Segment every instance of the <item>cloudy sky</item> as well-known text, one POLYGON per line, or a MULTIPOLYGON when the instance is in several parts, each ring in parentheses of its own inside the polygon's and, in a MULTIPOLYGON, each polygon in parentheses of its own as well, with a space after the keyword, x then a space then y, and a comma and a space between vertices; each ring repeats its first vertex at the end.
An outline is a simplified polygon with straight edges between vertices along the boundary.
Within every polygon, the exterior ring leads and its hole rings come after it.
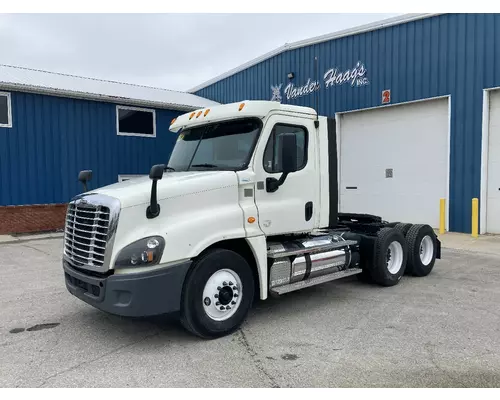
POLYGON ((0 14, 0 63, 48 70, 52 71, 161 87, 176 90, 186 90, 239 65, 285 44, 391 17, 398 14, 37 14, 0 14))

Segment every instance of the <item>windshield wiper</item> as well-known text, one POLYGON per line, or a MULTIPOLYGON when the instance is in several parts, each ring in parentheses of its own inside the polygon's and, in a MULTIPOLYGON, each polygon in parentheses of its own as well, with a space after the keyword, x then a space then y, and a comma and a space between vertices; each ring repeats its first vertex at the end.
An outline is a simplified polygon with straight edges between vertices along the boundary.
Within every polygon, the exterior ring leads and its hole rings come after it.
POLYGON ((205 163, 203 164, 195 164, 190 166, 193 167, 198 167, 215 168, 219 168, 219 166, 213 164, 205 163))
POLYGON ((164 169, 164 171, 170 170, 168 171, 174 171, 175 173, 175 169, 171 167, 167 166, 165 166, 164 169))

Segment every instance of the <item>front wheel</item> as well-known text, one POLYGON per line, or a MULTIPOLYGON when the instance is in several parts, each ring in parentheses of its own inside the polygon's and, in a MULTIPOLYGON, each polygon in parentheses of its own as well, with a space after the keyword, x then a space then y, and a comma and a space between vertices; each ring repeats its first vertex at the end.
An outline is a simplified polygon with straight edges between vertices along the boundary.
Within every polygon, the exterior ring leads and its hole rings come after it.
POLYGON ((192 333, 203 338, 215 338, 232 333, 242 324, 246 317, 253 301, 254 293, 254 280, 251 268, 247 261, 238 253, 224 249, 213 249, 202 255, 194 264, 186 278, 182 299, 180 320, 183 326, 192 333))

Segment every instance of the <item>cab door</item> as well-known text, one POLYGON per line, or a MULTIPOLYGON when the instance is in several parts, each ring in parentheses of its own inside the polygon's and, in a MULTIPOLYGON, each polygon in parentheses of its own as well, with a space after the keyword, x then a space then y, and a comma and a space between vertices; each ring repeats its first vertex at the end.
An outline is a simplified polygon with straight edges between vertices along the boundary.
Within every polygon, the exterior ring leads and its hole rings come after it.
POLYGON ((309 231, 316 227, 319 216, 319 183, 320 179, 317 169, 317 145, 316 131, 314 120, 281 115, 272 115, 266 123, 257 147, 254 160, 254 168, 256 183, 255 198, 260 228, 267 235, 273 235, 309 231), (280 135, 291 133, 295 135, 297 144, 297 152, 288 156, 297 158, 297 171, 289 174, 282 185, 273 192, 267 178, 279 180, 282 174, 282 156, 279 149, 280 135))

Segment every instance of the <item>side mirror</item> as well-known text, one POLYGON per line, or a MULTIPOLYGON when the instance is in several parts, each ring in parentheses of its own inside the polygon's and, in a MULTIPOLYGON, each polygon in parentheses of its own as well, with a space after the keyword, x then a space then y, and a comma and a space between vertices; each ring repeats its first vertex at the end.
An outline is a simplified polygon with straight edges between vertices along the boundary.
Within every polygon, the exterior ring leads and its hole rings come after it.
POLYGON ((266 178, 266 188, 267 192, 275 192, 285 181, 288 174, 291 173, 296 172, 298 168, 297 159, 297 139, 295 133, 287 133, 280 136, 278 140, 278 146, 282 167, 282 174, 279 180, 272 178, 266 178))
POLYGON ((163 174, 165 166, 162 164, 158 164, 160 165, 155 165, 151 168, 149 176, 151 180, 158 180, 162 179, 163 174))
POLYGON ((92 170, 83 170, 79 172, 78 179, 81 183, 82 182, 84 188, 84 192, 88 191, 87 190, 87 182, 91 180, 92 178, 92 170))
POLYGON ((284 174, 296 172, 298 168, 297 163, 297 139, 295 134, 291 133, 287 133, 280 136, 279 144, 279 148, 282 162, 282 169, 284 174))
POLYGON ((154 165, 151 169, 149 176, 152 181, 151 197, 150 204, 146 211, 146 215, 148 219, 154 218, 158 216, 160 212, 160 206, 157 201, 157 181, 162 179, 165 166, 163 164, 154 165))

